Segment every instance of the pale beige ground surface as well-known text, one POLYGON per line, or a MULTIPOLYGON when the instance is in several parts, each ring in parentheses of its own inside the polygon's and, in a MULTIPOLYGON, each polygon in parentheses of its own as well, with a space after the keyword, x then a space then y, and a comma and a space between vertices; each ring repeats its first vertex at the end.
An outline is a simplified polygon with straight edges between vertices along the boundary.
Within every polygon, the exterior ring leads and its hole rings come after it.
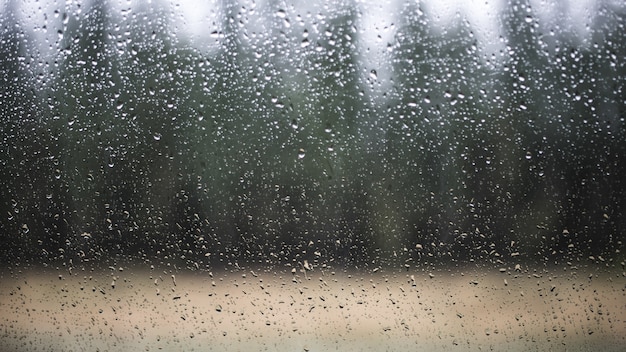
POLYGON ((626 347, 626 279, 622 272, 608 273, 601 268, 572 271, 516 269, 473 270, 469 268, 450 271, 418 272, 334 273, 317 270, 296 273, 255 270, 200 272, 124 268, 121 272, 118 267, 97 271, 54 269, 3 270, 0 279, 0 350, 5 351, 374 351, 512 351, 623 351, 626 347))

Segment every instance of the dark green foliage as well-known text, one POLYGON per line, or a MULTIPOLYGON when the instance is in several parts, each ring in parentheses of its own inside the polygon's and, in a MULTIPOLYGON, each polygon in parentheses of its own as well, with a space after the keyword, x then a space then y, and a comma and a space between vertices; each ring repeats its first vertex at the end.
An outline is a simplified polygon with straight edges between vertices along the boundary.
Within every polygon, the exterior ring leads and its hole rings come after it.
POLYGON ((273 4, 254 9, 229 0, 216 9, 219 21, 206 25, 214 46, 199 48, 176 31, 175 12, 165 4, 139 5, 123 15, 116 6, 97 1, 56 11, 43 31, 51 48, 46 49, 33 29, 23 27, 16 2, 9 1, 0 15, 0 100, 1 146, 0 235, 3 259, 8 262, 93 261, 128 257, 200 266, 249 262, 271 265, 309 261, 321 264, 366 266, 383 264, 481 261, 504 262, 517 258, 550 262, 596 254, 612 259, 623 238, 626 186, 624 182, 626 76, 623 15, 603 3, 584 42, 558 25, 550 37, 527 1, 514 1, 497 15, 503 37, 485 44, 465 16, 457 15, 443 30, 432 23, 433 16, 415 4, 401 5, 393 37, 385 53, 371 53, 364 38, 367 30, 360 5, 349 3, 312 11, 280 8, 273 4), (378 61, 379 67, 365 67, 365 62, 378 61))

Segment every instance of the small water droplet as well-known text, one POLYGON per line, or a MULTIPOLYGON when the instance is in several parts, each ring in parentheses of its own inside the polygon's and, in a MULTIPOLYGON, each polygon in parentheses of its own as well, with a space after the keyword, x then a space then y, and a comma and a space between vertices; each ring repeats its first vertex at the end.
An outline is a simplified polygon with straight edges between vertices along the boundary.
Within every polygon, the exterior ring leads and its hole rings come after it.
POLYGON ((162 137, 163 136, 159 133, 154 133, 153 137, 155 141, 159 141, 162 137))
POLYGON ((370 72, 370 78, 372 78, 374 80, 378 79, 377 78, 377 71, 373 69, 370 72))
POLYGON ((300 147, 298 154, 298 159, 303 159, 305 156, 305 150, 301 148, 300 147))

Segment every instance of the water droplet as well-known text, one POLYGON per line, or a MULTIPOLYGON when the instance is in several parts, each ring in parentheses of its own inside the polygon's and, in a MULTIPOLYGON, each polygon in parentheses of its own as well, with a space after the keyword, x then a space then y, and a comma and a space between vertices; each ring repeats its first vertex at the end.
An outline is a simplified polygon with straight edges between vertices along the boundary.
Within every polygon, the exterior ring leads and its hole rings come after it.
POLYGON ((159 133, 154 133, 153 137, 155 141, 159 141, 162 137, 163 136, 159 133))
POLYGON ((305 156, 305 150, 301 148, 300 147, 298 154, 298 159, 303 159, 305 156))
POLYGON ((370 72, 370 78, 372 78, 374 80, 378 79, 377 78, 377 71, 373 69, 370 72))

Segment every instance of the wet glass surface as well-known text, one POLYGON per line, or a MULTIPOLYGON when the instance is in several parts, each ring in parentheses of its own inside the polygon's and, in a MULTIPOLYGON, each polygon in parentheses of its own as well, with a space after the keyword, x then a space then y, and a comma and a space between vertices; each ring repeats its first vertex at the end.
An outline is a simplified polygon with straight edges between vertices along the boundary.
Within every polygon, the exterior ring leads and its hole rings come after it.
POLYGON ((626 103, 626 6, 618 1, 371 1, 308 2, 254 1, 96 1, 74 2, 6 0, 0 7, 0 341, 9 351, 66 350, 427 350, 621 350, 626 336, 626 266, 623 251, 625 221, 626 103))

